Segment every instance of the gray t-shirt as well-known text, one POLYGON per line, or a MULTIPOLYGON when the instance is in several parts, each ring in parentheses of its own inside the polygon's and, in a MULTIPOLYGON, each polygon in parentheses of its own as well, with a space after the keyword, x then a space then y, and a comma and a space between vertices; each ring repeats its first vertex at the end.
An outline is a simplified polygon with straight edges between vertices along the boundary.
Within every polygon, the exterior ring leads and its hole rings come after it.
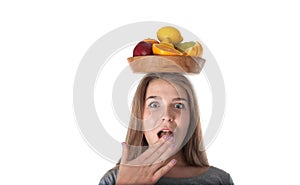
MULTIPOLYGON (((188 178, 173 178, 163 177, 155 184, 158 185, 234 185, 234 184, 230 175, 230 174, 222 170, 212 166, 210 166, 208 170, 202 174, 201 175, 188 178)), ((114 168, 110 170, 101 178, 99 185, 115 185, 118 173, 118 168, 114 168)))

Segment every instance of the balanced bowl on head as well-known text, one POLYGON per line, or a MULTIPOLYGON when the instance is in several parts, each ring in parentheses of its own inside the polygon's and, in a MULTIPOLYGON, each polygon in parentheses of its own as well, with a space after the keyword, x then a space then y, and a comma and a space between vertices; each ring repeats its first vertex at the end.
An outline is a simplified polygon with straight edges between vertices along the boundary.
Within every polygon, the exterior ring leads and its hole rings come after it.
POLYGON ((131 57, 127 59, 129 63, 131 69, 133 73, 148 73, 171 72, 184 73, 199 74, 204 66, 205 62, 203 58, 187 56, 163 56, 149 55, 147 56, 143 56, 131 57))
POLYGON ((133 51, 133 57, 129 57, 127 60, 133 73, 158 73, 162 72, 166 73, 171 72, 190 74, 199 74, 204 66, 206 60, 202 58, 203 48, 199 41, 194 41, 182 42, 183 38, 179 30, 175 28, 170 26, 160 28, 157 32, 157 39, 149 38, 143 40, 137 43, 133 51))

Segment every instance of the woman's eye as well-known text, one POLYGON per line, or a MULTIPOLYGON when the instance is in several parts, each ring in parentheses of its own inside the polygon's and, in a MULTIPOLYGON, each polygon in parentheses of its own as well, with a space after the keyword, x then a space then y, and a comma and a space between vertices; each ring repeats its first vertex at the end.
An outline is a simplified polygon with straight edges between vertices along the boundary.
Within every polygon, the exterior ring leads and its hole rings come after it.
POLYGON ((184 104, 180 103, 178 103, 173 106, 177 109, 183 109, 184 108, 184 104))
POLYGON ((151 108, 158 108, 159 107, 159 103, 157 102, 153 102, 149 104, 148 107, 151 108))

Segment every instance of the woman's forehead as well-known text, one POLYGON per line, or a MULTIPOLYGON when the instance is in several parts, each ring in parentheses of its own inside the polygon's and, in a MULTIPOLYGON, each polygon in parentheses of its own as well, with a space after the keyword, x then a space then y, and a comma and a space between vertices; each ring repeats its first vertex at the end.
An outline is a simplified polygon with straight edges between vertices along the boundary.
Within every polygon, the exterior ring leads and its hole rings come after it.
POLYGON ((180 86, 166 80, 160 79, 154 79, 156 80, 152 80, 149 84, 146 91, 146 98, 149 96, 157 96, 161 95, 182 97, 183 98, 187 99, 187 95, 185 90, 181 87, 180 86))

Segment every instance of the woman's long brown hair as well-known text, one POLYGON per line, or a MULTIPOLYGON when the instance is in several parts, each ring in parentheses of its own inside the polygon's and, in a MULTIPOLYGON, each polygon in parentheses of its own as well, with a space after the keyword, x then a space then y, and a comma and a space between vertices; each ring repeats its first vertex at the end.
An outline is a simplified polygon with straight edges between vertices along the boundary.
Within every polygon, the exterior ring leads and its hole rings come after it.
MULTIPOLYGON (((132 106, 130 120, 126 138, 126 142, 128 146, 148 146, 147 140, 146 140, 142 130, 142 119, 144 107, 146 91, 148 86, 151 81, 157 79, 161 79, 173 84, 177 87, 181 88, 186 91, 188 98, 188 103, 190 110, 190 122, 188 132, 185 138, 182 149, 183 156, 185 161, 186 161, 187 165, 205 167, 209 166, 205 150, 204 142, 203 142, 199 111, 198 102, 192 85, 188 79, 184 75, 177 73, 149 73, 143 77, 138 86, 132 101, 132 106)), ((139 149, 130 154, 129 159, 133 159, 141 154, 147 147, 134 147, 139 149)))

